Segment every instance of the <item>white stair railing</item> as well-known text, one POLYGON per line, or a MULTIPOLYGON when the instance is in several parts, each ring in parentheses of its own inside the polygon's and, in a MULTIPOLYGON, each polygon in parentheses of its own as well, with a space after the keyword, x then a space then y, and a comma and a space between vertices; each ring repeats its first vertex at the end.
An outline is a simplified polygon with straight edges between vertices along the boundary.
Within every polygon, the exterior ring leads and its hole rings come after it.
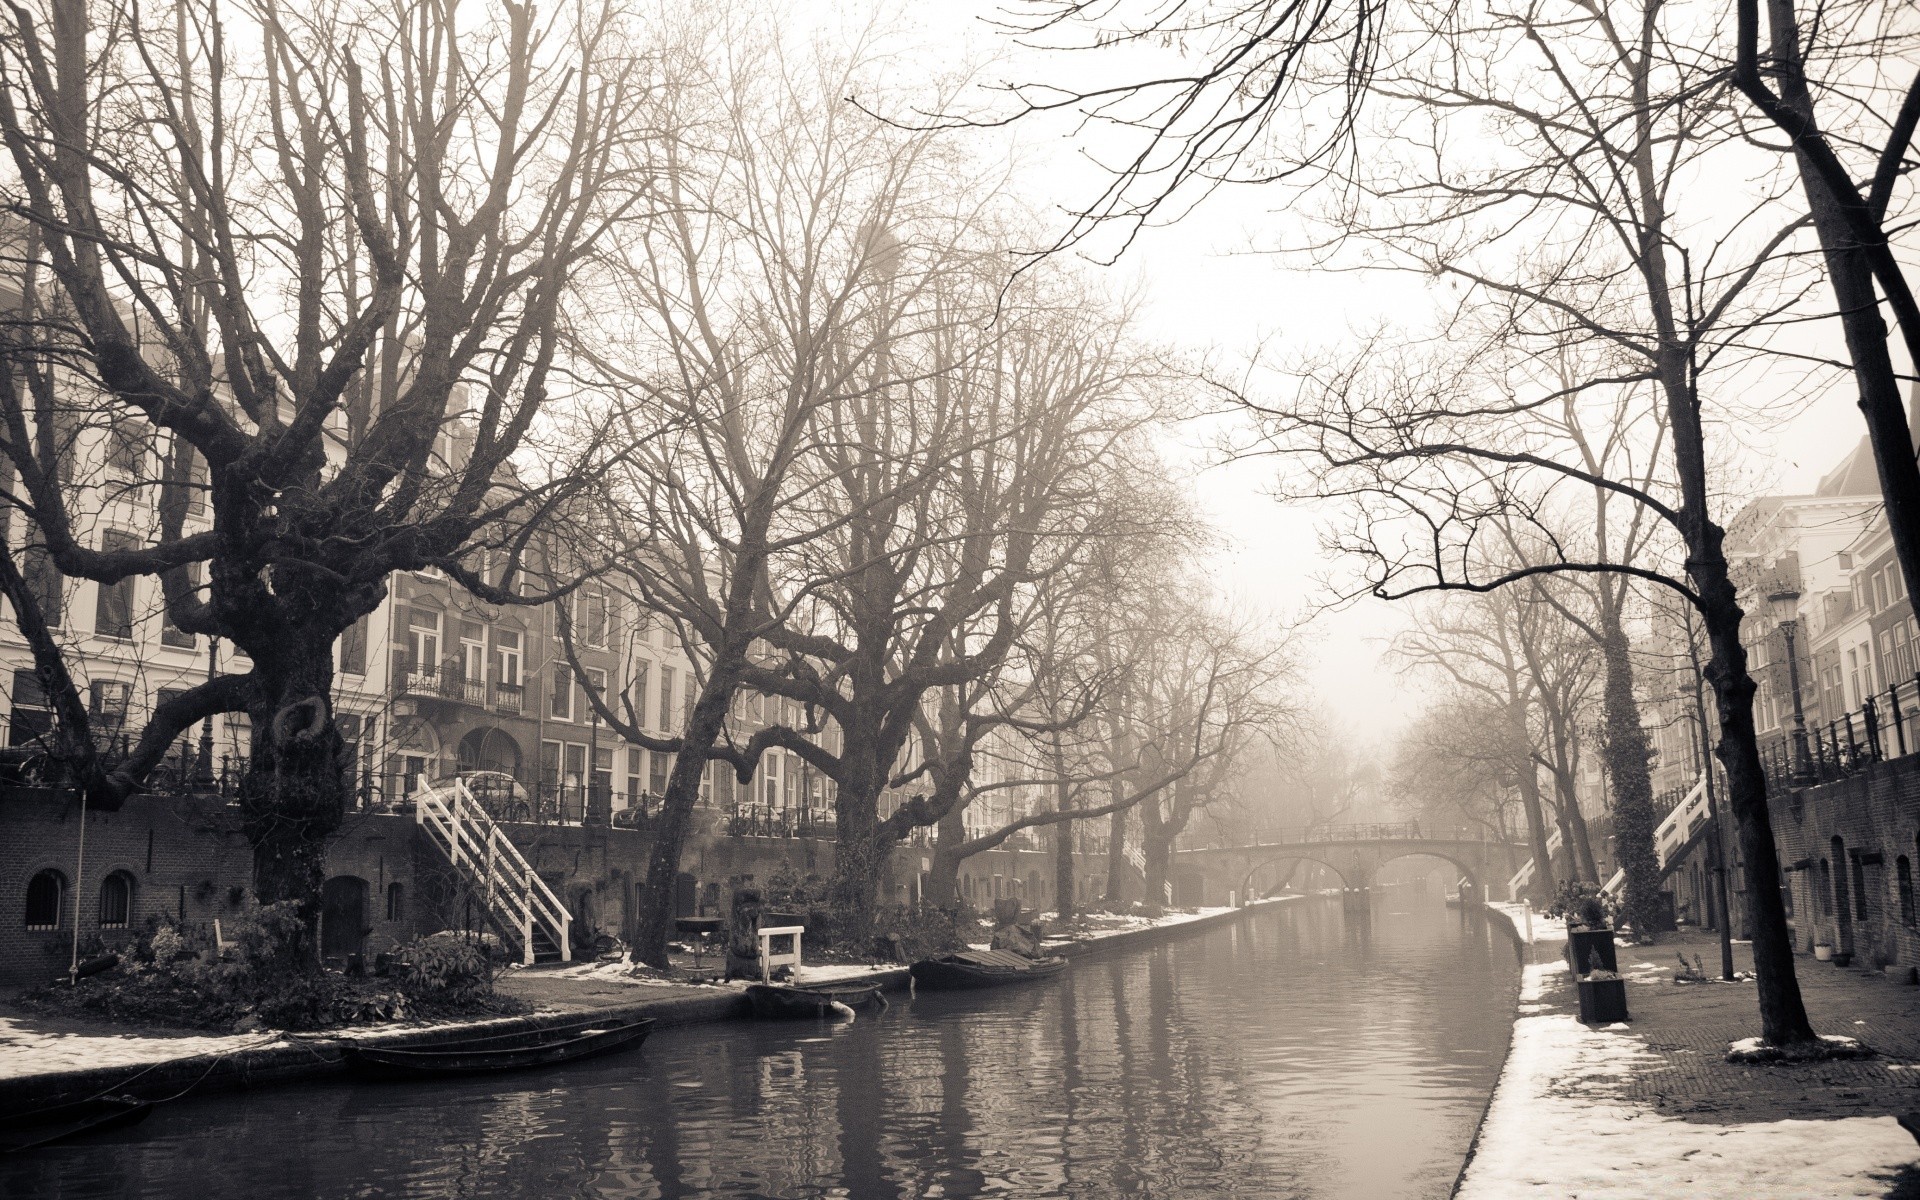
POLYGON ((478 895, 498 925, 519 938, 523 964, 533 964, 535 928, 546 931, 564 961, 571 961, 570 913, 463 782, 456 780, 450 785, 427 789, 414 796, 417 822, 478 895))
MULTIPOLYGON (((1654 837, 1657 866, 1662 875, 1708 821, 1710 814, 1706 790, 1706 777, 1704 773, 1686 796, 1667 815, 1656 829, 1654 837)), ((1617 870, 1602 888, 1603 894, 1617 897, 1624 885, 1624 870, 1617 870)))
MULTIPOLYGON (((1509 880, 1509 899, 1518 899, 1522 891, 1530 882, 1533 877, 1535 868, 1534 858, 1529 857, 1509 880)), ((1549 833, 1546 845, 1549 856, 1563 844, 1560 831, 1556 825, 1549 833)))

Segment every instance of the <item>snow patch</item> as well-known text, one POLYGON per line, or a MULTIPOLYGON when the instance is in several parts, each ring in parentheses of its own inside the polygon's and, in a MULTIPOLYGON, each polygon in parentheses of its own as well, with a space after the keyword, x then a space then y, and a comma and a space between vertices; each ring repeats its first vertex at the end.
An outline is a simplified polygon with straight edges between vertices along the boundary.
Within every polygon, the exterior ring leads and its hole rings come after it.
MULTIPOLYGON (((1747 1200, 1760 1196, 1878 1197, 1886 1194, 1893 1173, 1920 1160, 1914 1138, 1891 1117, 1716 1124, 1694 1123, 1663 1115, 1625 1098, 1623 1082, 1660 1059, 1616 1027, 1589 1029, 1567 1014, 1521 1015, 1515 1025, 1511 1050, 1480 1132, 1475 1155, 1456 1194, 1458 1200, 1508 1200, 1526 1196, 1634 1200, 1655 1196, 1684 1196, 1692 1200, 1747 1200)), ((1567 969, 1562 961, 1527 966, 1521 998, 1538 999, 1553 976, 1567 969)))
POLYGON ((0 1017, 0 1078, 15 1078, 51 1072, 114 1067, 141 1067, 196 1055, 223 1054, 269 1045, 283 1040, 280 1034, 258 1034, 179 1037, 97 1033, 52 1033, 25 1028, 17 1019, 0 1017))

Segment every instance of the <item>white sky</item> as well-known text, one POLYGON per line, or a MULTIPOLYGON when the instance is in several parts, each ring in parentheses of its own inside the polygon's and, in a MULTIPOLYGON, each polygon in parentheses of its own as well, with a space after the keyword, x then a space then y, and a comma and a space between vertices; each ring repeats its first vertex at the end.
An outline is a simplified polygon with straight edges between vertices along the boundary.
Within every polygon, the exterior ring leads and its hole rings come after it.
MULTIPOLYGON (((1278 194, 1245 188, 1215 194, 1176 224, 1146 231, 1112 271, 1118 284, 1137 282, 1145 299, 1145 329, 1157 340, 1239 354, 1260 343, 1268 354, 1308 353, 1419 304, 1418 289, 1404 281, 1314 272, 1247 249, 1303 227, 1296 216, 1272 209, 1278 194)), ((1304 507, 1279 504, 1266 494, 1278 467, 1255 461, 1203 471, 1198 484, 1201 501, 1227 539, 1215 572, 1223 587, 1256 609, 1284 616, 1319 606, 1330 596, 1322 580, 1345 569, 1320 553, 1318 514, 1304 507)), ((1421 707, 1420 694, 1381 661, 1385 641, 1400 624, 1402 607, 1365 600, 1313 619, 1310 682, 1333 728, 1352 732, 1357 743, 1379 744, 1421 707)), ((1838 388, 1783 419, 1777 428, 1747 434, 1747 472, 1773 490, 1806 491, 1853 447, 1865 430, 1849 388, 1838 388)), ((977 76, 984 83, 1056 78, 1054 56, 1023 55, 979 20, 999 8, 996 0, 918 0, 900 9, 909 17, 900 36, 915 44, 912 60, 952 67, 1000 57, 977 76)), ((1025 159, 1042 164, 1025 175, 1038 200, 1060 210, 1089 203, 1100 180, 1061 125, 1035 124, 1016 131, 1025 159)), ((1836 329, 1827 329, 1823 352, 1843 358, 1836 329)))

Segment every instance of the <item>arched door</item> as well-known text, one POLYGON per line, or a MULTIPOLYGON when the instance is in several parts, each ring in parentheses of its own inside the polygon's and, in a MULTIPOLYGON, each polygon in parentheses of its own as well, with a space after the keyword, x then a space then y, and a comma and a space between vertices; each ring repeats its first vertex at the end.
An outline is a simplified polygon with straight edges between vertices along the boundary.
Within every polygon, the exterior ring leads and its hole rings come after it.
POLYGON ((321 952, 323 957, 340 957, 364 953, 366 935, 369 931, 368 910, 369 885, 366 880, 352 876, 336 876, 325 881, 321 894, 321 952))

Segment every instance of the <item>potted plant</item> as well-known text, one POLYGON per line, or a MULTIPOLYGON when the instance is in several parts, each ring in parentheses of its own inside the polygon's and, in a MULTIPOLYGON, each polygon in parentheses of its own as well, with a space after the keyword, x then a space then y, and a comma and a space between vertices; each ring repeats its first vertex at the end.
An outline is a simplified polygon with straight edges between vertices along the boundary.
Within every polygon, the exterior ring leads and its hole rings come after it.
POLYGON ((1852 951, 1837 950, 1832 953, 1831 958, 1832 963, 1837 967, 1846 967, 1850 965, 1852 955, 1852 951))
POLYGON ((1824 962, 1831 961, 1834 955, 1834 948, 1830 943, 1816 941, 1813 948, 1814 955, 1817 961, 1824 962))
POLYGON ((1584 881, 1570 880, 1564 886, 1560 895, 1546 911, 1546 915, 1565 919, 1568 935, 1565 951, 1569 965, 1577 976, 1583 966, 1597 955, 1603 970, 1618 973, 1615 933, 1610 923, 1607 903, 1597 887, 1584 881))
POLYGON ((1608 969, 1602 965, 1599 955, 1595 953, 1590 959, 1588 972, 1577 977, 1579 1020, 1586 1024, 1606 1024, 1630 1020, 1626 1002, 1625 983, 1617 971, 1608 969))

